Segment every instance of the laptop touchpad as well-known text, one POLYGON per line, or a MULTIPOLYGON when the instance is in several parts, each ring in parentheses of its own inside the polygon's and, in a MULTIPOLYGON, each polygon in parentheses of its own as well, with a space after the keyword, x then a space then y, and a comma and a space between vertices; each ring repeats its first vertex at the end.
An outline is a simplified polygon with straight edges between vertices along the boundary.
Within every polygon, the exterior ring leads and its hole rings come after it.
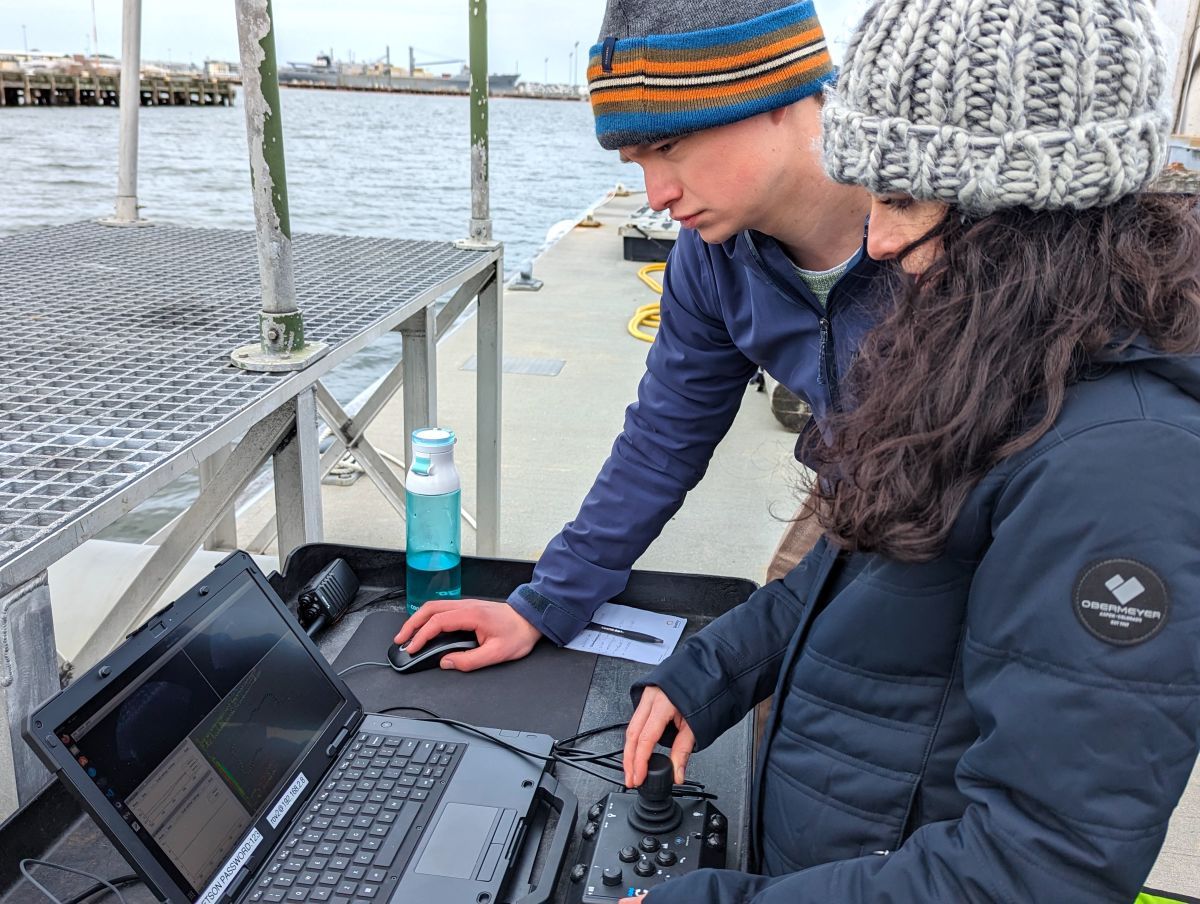
POLYGON ((482 849, 489 844, 498 812, 498 808, 458 803, 451 803, 446 805, 415 869, 417 873, 464 879, 473 877, 482 849))

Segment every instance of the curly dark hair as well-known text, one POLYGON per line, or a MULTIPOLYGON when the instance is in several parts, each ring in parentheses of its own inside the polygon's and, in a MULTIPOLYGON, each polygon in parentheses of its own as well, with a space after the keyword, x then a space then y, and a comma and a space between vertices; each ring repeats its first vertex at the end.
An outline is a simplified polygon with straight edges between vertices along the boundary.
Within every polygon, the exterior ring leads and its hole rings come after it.
POLYGON ((976 484, 996 463, 1032 445, 1055 424, 1067 391, 1106 346, 1140 337, 1167 354, 1200 352, 1200 210, 1191 196, 1144 194, 1129 197, 1110 206, 1079 211, 1007 209, 970 222, 952 208, 926 238, 941 240, 944 251, 918 279, 895 272, 894 309, 865 339, 846 379, 853 410, 834 415, 827 424, 828 443, 812 442, 807 455, 818 464, 808 503, 833 541, 848 549, 880 552, 901 560, 924 561, 939 556, 961 507, 976 484))

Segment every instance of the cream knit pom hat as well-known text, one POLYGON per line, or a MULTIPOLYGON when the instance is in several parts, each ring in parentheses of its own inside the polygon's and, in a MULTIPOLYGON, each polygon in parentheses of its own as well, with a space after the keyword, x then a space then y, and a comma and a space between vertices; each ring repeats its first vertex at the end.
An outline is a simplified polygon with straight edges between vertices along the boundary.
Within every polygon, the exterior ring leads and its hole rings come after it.
POLYGON ((1109 204, 1146 186, 1163 169, 1170 121, 1167 61, 1149 0, 875 0, 852 38, 835 92, 828 92, 823 112, 825 167, 834 181, 863 185, 874 193, 902 192, 921 199, 944 201, 980 214, 1017 205, 1035 209, 1082 208, 1109 204))

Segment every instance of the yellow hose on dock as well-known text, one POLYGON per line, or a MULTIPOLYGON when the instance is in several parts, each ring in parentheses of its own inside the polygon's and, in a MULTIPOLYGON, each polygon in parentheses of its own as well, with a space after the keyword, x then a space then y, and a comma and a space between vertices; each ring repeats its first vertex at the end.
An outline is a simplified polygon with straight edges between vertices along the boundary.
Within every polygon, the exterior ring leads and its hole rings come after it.
MULTIPOLYGON (((630 335, 642 341, 653 342, 655 335, 640 328, 645 327, 649 329, 657 329, 660 324, 660 302, 653 302, 638 307, 628 324, 627 329, 630 335)), ((665 262, 647 264, 638 271, 638 278, 657 294, 661 295, 664 287, 650 274, 664 272, 666 268, 665 262)))

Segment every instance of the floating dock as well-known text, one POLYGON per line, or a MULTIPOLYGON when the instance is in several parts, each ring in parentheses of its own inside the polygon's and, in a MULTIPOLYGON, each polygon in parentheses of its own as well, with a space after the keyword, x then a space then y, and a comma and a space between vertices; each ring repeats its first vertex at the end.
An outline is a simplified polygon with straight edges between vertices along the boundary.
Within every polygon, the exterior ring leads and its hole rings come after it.
MULTIPOLYGON (((161 292, 162 315, 177 315, 184 326, 221 337, 203 348, 187 348, 187 357, 209 368, 212 382, 187 407, 171 403, 175 380, 92 355, 72 387, 26 371, 64 348, 60 335, 37 324, 45 305, 32 305, 21 335, 10 338, 21 381, 12 387, 10 420, 31 425, 26 441, 12 435, 4 473, 9 521, 0 536, 19 544, 49 532, 93 486, 117 485, 135 470, 159 467, 190 441, 186 432, 220 406, 236 405, 282 378, 241 374, 226 367, 224 354, 251 309, 255 275, 248 236, 168 227, 103 232, 80 224, 55 231, 62 244, 80 248, 98 238, 127 252, 28 281, 45 297, 62 297, 66 282, 83 278, 93 294, 119 298, 121 281, 144 279, 154 284, 171 269, 163 262, 121 267, 142 244, 209 248, 209 257, 192 263, 205 274, 224 272, 213 261, 235 262, 222 277, 249 288, 205 305, 187 285, 212 279, 180 272, 176 289, 161 292), (104 469, 69 468, 48 474, 63 486, 32 481, 52 465, 29 456, 69 457, 83 447, 104 469), (89 408, 69 411, 71 391, 90 397, 89 408), (122 399, 144 396, 148 408, 125 412, 122 399), (37 327, 39 344, 22 339, 37 327), (64 435, 81 437, 67 449, 64 435)), ((547 541, 576 513, 622 425, 624 407, 634 398, 649 346, 630 337, 625 326, 634 310, 655 297, 636 277, 639 264, 623 260, 618 227, 645 202, 644 192, 610 198, 587 220, 597 228, 575 227, 536 262, 541 292, 505 292, 503 525, 499 555, 536 560, 547 541)), ((775 422, 767 396, 748 386, 741 410, 700 484, 640 562, 638 567, 761 579, 773 549, 795 507, 799 474, 792 453, 794 437, 775 422)), ((297 244, 298 282, 306 287, 313 335, 343 343, 372 318, 365 308, 432 287, 417 281, 422 269, 458 271, 471 255, 444 245, 333 237, 300 237, 297 244), (363 298, 348 308, 343 295, 351 284, 363 298), (399 258, 402 272, 379 274, 399 258)), ((458 431, 464 506, 473 511, 479 497, 476 473, 477 319, 469 317, 436 348, 437 421, 458 431)), ((321 488, 324 535, 329 542, 402 549, 404 520, 370 480, 321 488)), ((101 584, 118 597, 134 571, 109 543, 101 551, 86 544, 59 561, 51 585, 55 623, 90 622, 101 584)), ((1177 809, 1149 885, 1200 896, 1200 770, 1177 809)), ((370 441, 385 460, 401 460, 409 427, 401 399, 382 405, 369 430, 370 441)), ((269 535, 276 504, 269 497, 241 514, 237 529, 242 536, 269 535)), ((27 251, 47 234, 5 240, 12 275, 35 260, 27 251)), ((110 321, 130 305, 88 304, 88 324, 113 337, 110 321)), ((152 330, 131 343, 125 336, 108 340, 109 355, 155 348, 152 330)), ((127 508, 136 500, 107 498, 109 506, 127 508)), ((464 529, 465 552, 473 549, 473 532, 464 529)), ((274 552, 269 541, 251 552, 274 552)))
MULTIPOLYGON (((62 72, 28 73, 0 70, 0 107, 19 106, 119 106, 120 80, 119 75, 70 75, 62 72)), ((236 96, 236 84, 232 80, 192 76, 143 76, 141 80, 141 106, 232 106, 236 96)))

